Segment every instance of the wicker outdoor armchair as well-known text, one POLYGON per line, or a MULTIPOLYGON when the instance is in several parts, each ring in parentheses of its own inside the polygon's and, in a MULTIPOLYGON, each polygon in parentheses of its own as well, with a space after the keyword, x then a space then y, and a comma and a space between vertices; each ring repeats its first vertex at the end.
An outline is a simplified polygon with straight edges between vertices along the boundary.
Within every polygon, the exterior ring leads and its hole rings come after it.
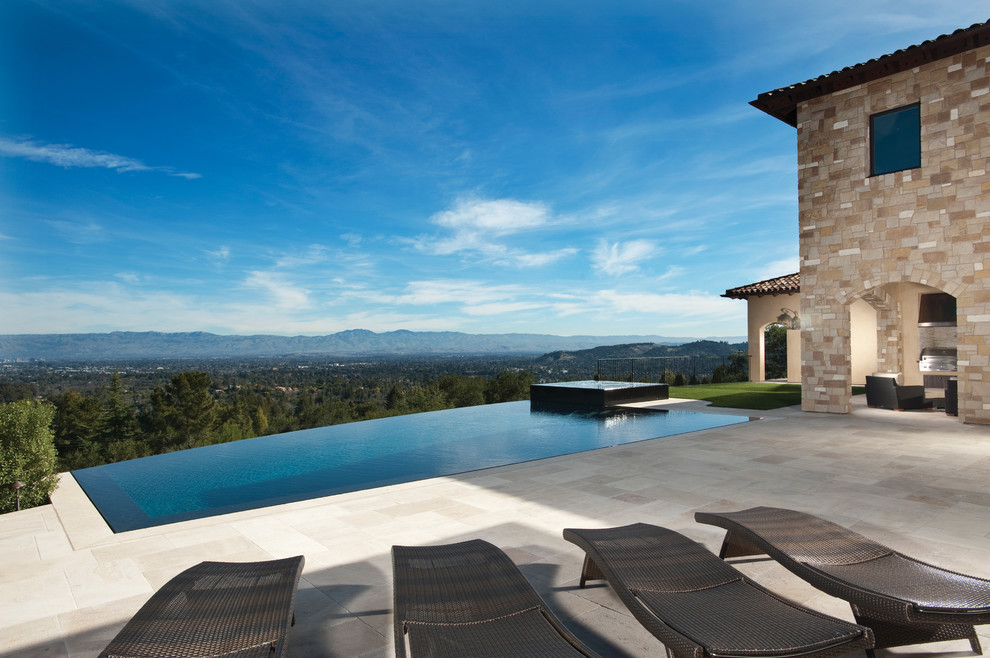
POLYGON ((589 579, 605 579, 639 622, 665 645, 668 656, 682 658, 745 657, 787 657, 826 658, 872 647, 873 637, 870 629, 827 616, 790 602, 749 580, 735 568, 719 559, 703 546, 672 530, 642 523, 622 527, 605 529, 564 529, 564 538, 583 548, 586 553, 581 579, 582 588, 589 579))
POLYGON ((490 543, 479 539, 455 544, 417 547, 397 546, 392 547, 394 586, 394 630, 396 657, 472 657, 531 656, 535 658, 568 658, 597 656, 562 625, 508 556, 490 543))
POLYGON ((973 625, 990 623, 990 581, 961 574, 916 560, 825 519, 794 510, 766 507, 759 507, 733 513, 695 513, 696 521, 727 529, 721 552, 722 558, 767 554, 795 574, 820 590, 849 602, 857 622, 873 629, 876 637, 876 649, 957 639, 968 639, 975 654, 983 653, 973 625))
POLYGON ((294 602, 304 560, 303 555, 291 558, 249 563, 203 562, 182 572, 170 580, 149 599, 103 651, 100 657, 183 658, 218 656, 244 658, 282 656, 285 649, 287 633, 294 620, 294 602))

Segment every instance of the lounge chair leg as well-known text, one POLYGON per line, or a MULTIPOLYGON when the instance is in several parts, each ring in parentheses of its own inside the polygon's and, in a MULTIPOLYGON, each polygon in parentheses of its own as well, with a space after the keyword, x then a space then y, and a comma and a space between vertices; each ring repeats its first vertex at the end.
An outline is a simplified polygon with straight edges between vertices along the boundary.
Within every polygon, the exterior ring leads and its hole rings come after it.
POLYGON ((726 531, 718 556, 721 559, 725 559, 727 551, 730 541, 731 531, 726 531))
POLYGON ((981 644, 978 637, 975 633, 975 628, 974 633, 970 640, 971 648, 975 655, 982 655, 982 651, 981 644))
POLYGON ((875 650, 873 649, 866 649, 865 651, 867 655, 868 658, 876 658, 875 655, 875 650))
POLYGON ((584 560, 580 582, 580 588, 584 588, 587 581, 590 580, 599 580, 604 579, 604 575, 600 570, 596 563, 586 554, 584 560))

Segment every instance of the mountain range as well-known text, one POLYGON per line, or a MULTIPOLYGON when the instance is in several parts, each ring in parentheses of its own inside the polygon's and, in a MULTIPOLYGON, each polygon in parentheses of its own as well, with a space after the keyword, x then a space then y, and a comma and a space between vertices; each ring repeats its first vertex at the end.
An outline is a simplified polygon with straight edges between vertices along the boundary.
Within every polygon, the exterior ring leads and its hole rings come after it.
MULTIPOLYGON (((0 335, 0 360, 110 360, 156 358, 211 358, 216 357, 359 356, 476 355, 538 355, 556 351, 582 350, 607 345, 638 343, 677 345, 698 340, 690 337, 636 336, 627 335, 607 336, 562 336, 542 334, 470 334, 455 332, 415 332, 403 330, 379 333, 357 329, 321 336, 221 335, 203 332, 168 333, 158 332, 113 332, 109 333, 0 335)), ((735 342, 746 340, 739 337, 718 337, 709 340, 735 342)))

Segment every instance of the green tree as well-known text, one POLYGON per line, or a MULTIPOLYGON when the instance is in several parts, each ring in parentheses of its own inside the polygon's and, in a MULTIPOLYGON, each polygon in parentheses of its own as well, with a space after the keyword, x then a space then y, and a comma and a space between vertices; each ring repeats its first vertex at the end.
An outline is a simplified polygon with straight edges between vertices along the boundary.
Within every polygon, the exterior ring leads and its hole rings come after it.
POLYGON ((153 390, 150 397, 151 407, 150 425, 157 435, 157 439, 161 448, 165 450, 201 446, 211 442, 219 423, 218 406, 212 395, 213 381, 207 373, 196 371, 186 371, 174 376, 169 384, 153 390))
POLYGON ((437 385, 416 386, 406 397, 406 408, 409 413, 417 413, 447 409, 452 407, 447 397, 437 385))
POLYGON ((69 390, 55 399, 56 411, 54 417, 54 427, 55 441, 61 469, 71 470, 93 466, 105 463, 100 443, 103 408, 98 398, 81 394, 74 390, 69 390))
POLYGON ((485 400, 487 404, 529 399, 530 387, 534 381, 534 374, 530 371, 524 371, 517 373, 510 371, 503 371, 498 374, 496 378, 488 382, 485 389, 485 400))
POLYGON ((120 378, 119 371, 115 371, 108 389, 108 395, 103 409, 102 428, 103 441, 108 442, 126 442, 134 439, 137 434, 137 420, 133 407, 124 398, 124 390, 120 378))
POLYGON ((252 417, 252 424, 255 435, 258 436, 264 435, 269 425, 268 417, 261 405, 259 405, 252 417))
POLYGON ((787 330, 782 324, 769 324, 764 331, 765 371, 765 377, 770 380, 787 377, 786 363, 787 359, 787 330))
POLYGON ((45 504, 59 482, 56 472, 57 458, 52 427, 55 411, 53 405, 31 401, 18 401, 0 404, 0 512, 9 512, 16 508, 18 495, 22 509, 45 504), (10 487, 15 481, 25 484, 17 493, 10 487))
POLYGON ((395 413, 404 413, 407 406, 406 395, 405 391, 397 384, 393 384, 386 397, 385 408, 389 411, 395 413))
POLYGON ((34 399, 37 395, 37 389, 36 385, 29 383, 0 382, 0 403, 11 402, 19 400, 25 400, 34 399))
POLYGON ((455 407, 461 407, 481 405, 485 404, 485 380, 481 377, 468 377, 457 374, 448 374, 440 377, 437 382, 437 386, 444 392, 451 404, 455 407))

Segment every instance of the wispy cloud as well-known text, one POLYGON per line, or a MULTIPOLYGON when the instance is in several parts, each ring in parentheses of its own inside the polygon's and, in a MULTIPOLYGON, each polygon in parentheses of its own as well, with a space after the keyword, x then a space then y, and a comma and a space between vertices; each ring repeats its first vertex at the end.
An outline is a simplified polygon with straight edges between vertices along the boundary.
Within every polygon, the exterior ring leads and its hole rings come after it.
POLYGON ((58 220, 47 220, 46 223, 60 233, 66 241, 77 244, 91 244, 103 242, 109 239, 103 227, 95 222, 89 222, 58 220))
POLYGON ((188 172, 178 172, 169 167, 147 165, 136 159, 125 156, 74 146, 70 144, 44 144, 29 140, 16 140, 0 136, 0 156, 21 158, 33 161, 51 164, 65 168, 104 168, 122 172, 140 171, 145 172, 158 172, 188 179, 202 178, 200 174, 188 172))
POLYGON ((509 199, 492 200, 474 199, 463 199, 458 201, 453 209, 439 213, 432 218, 433 223, 460 231, 479 232, 496 235, 504 235, 542 226, 548 223, 550 214, 547 204, 531 202, 525 202, 509 199))
POLYGON ((252 271, 244 281, 246 287, 264 292, 273 304, 279 308, 300 309, 307 308, 311 305, 310 298, 310 291, 291 282, 285 277, 277 273, 261 271, 252 271))
POLYGON ((475 304, 510 300, 523 291, 520 287, 508 285, 492 285, 488 282, 467 280, 439 279, 437 280, 425 280, 409 282, 404 291, 394 301, 401 304, 422 305, 431 305, 451 303, 464 304, 475 304))
POLYGON ((292 268, 325 262, 328 258, 328 250, 325 246, 317 244, 313 244, 308 246, 305 250, 285 255, 279 258, 276 263, 276 267, 281 268, 292 268))
POLYGON ((552 251, 536 253, 523 253, 515 254, 508 258, 496 262, 496 264, 501 264, 514 265, 521 268, 533 268, 547 266, 579 253, 579 250, 575 248, 564 248, 552 251))
POLYGON ((659 254, 659 248, 654 242, 647 240, 636 240, 610 243, 601 239, 592 256, 592 262, 595 269, 607 275, 616 276, 630 273, 639 269, 641 262, 659 254))
POLYGON ((795 256, 778 260, 765 264, 758 272, 754 281, 760 281, 778 277, 800 271, 800 262, 799 258, 796 254, 795 256))
POLYGON ((447 236, 421 236, 407 241, 420 251, 433 255, 474 254, 498 266, 524 269, 546 266, 578 253, 578 248, 566 247, 548 251, 534 252, 506 243, 510 236, 542 230, 559 223, 546 203, 528 202, 511 199, 496 199, 462 198, 455 203, 452 209, 435 214, 431 219, 432 223, 452 230, 452 234, 447 236))
POLYGON ((207 250, 206 254, 213 259, 220 262, 226 262, 230 260, 231 256, 231 250, 226 246, 222 245, 215 250, 207 250))

